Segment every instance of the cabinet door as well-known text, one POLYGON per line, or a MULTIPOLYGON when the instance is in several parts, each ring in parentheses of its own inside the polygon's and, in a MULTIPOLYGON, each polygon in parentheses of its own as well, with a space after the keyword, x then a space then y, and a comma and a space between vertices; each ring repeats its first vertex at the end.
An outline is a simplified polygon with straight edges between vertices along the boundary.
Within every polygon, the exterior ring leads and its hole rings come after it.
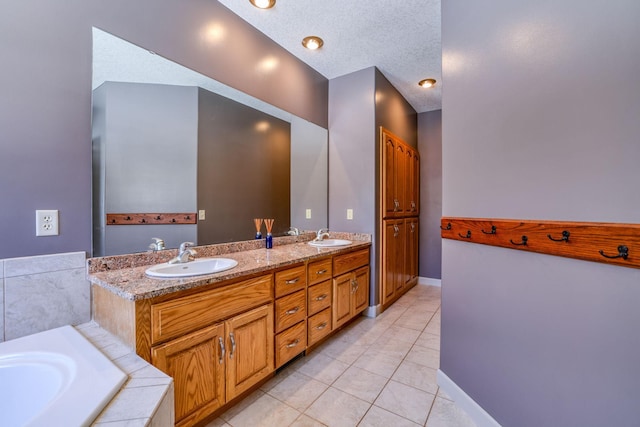
POLYGON ((269 304, 232 318, 225 322, 227 337, 227 372, 226 385, 227 399, 229 400, 240 394, 270 374, 274 369, 274 327, 273 304, 269 304))
POLYGON ((351 313, 352 276, 351 273, 347 273, 333 279, 333 292, 332 315, 332 329, 335 329, 343 324, 350 319, 351 313))
POLYGON ((413 183, 411 199, 410 199, 409 203, 413 202, 414 205, 412 211, 412 215, 418 215, 420 211, 420 156, 418 152, 414 150, 412 160, 413 164, 412 173, 413 177, 412 179, 413 183))
POLYGON ((395 293, 395 279, 396 275, 395 266, 395 259, 397 236, 396 225, 396 221, 392 220, 384 220, 383 237, 382 257, 383 261, 382 288, 382 298, 384 303, 392 299, 395 293))
POLYGON ((361 312, 368 307, 369 301, 369 266, 360 268, 353 273, 354 277, 354 288, 352 298, 352 317, 361 312))
POLYGON ((225 377, 224 348, 224 325, 220 323, 203 329, 152 348, 152 363, 174 379, 175 407, 175 417, 176 425, 190 425, 203 418, 225 403, 225 389, 224 385, 225 377))
POLYGON ((406 194, 407 181, 406 178, 406 173, 408 161, 408 147, 402 143, 396 141, 395 168, 395 183, 396 187, 395 191, 396 209, 396 216, 401 216, 405 215, 407 211, 406 194))
POLYGON ((382 171, 383 175, 382 179, 384 196, 383 197, 384 208, 383 217, 394 217, 398 209, 397 192, 396 183, 395 160, 397 144, 393 137, 382 131, 382 136, 384 147, 382 155, 382 171))
POLYGON ((406 252, 405 260, 404 277, 405 285, 412 285, 418 276, 418 256, 419 234, 419 223, 417 218, 411 218, 406 220, 405 229, 406 236, 405 243, 405 254, 406 252))
POLYGON ((404 287, 405 271, 405 252, 406 246, 405 241, 406 239, 405 224, 404 220, 395 221, 395 227, 393 237, 394 243, 392 257, 393 278, 396 292, 400 291, 404 287))

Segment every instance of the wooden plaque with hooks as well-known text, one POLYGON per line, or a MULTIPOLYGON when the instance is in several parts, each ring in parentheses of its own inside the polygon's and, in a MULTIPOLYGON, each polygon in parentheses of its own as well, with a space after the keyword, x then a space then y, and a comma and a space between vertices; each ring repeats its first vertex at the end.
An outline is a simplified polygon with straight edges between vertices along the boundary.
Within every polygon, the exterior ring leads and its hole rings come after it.
POLYGON ((441 222, 441 234, 442 238, 528 251, 635 268, 640 268, 640 224, 525 220, 481 218, 442 217, 441 222))
POLYGON ((106 225, 139 225, 162 224, 197 224, 197 213, 112 213, 110 214, 106 214, 106 225))

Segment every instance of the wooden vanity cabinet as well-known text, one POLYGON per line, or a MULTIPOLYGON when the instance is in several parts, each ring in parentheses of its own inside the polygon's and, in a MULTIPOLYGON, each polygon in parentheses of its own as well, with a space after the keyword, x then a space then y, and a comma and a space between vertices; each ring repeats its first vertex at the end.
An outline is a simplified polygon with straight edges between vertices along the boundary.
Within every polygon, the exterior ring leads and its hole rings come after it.
POLYGON ((333 283, 332 316, 332 329, 337 329, 367 308, 369 300, 369 249, 357 251, 334 257, 333 264, 333 270, 334 274, 333 283))
POLYGON ((205 418, 223 405, 251 388, 274 371, 274 332, 273 275, 269 274, 220 288, 150 304, 152 345, 151 350, 151 363, 174 378, 176 425, 181 426, 191 425, 205 418))
POLYGON ((189 425, 206 417, 227 402, 239 395, 274 371, 273 358, 273 306, 269 304, 231 318, 224 322, 213 325, 152 348, 151 361, 158 368, 174 378, 175 412, 176 425, 189 425))
POLYGON ((275 312, 275 367, 278 368, 305 350, 307 345, 307 270, 305 264, 275 272, 276 291, 275 312))

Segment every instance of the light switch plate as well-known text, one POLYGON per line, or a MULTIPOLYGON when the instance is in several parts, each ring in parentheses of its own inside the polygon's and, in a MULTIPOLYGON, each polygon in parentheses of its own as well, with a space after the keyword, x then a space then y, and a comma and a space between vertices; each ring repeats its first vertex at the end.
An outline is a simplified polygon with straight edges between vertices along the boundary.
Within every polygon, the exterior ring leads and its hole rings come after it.
POLYGON ((205 220, 206 218, 206 211, 204 210, 199 210, 198 213, 198 220, 205 220))
POLYGON ((347 209, 347 220, 353 220, 353 209, 347 209))
POLYGON ((311 219, 311 209, 306 209, 306 219, 311 219))

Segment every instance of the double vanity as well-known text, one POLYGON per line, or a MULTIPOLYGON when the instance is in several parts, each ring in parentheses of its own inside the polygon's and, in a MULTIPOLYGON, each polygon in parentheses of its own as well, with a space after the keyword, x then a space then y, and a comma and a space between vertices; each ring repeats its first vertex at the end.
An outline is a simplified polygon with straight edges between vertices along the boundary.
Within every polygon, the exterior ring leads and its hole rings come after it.
POLYGON ((174 378, 176 426, 194 425, 225 409, 258 387, 289 361, 319 344, 367 308, 369 304, 369 283, 370 235, 334 233, 322 242, 313 242, 314 233, 277 238, 272 249, 265 249, 261 240, 198 247, 196 261, 168 264, 176 256, 177 250, 90 259, 88 263, 89 278, 92 283, 94 321, 120 338, 141 357, 174 378))

